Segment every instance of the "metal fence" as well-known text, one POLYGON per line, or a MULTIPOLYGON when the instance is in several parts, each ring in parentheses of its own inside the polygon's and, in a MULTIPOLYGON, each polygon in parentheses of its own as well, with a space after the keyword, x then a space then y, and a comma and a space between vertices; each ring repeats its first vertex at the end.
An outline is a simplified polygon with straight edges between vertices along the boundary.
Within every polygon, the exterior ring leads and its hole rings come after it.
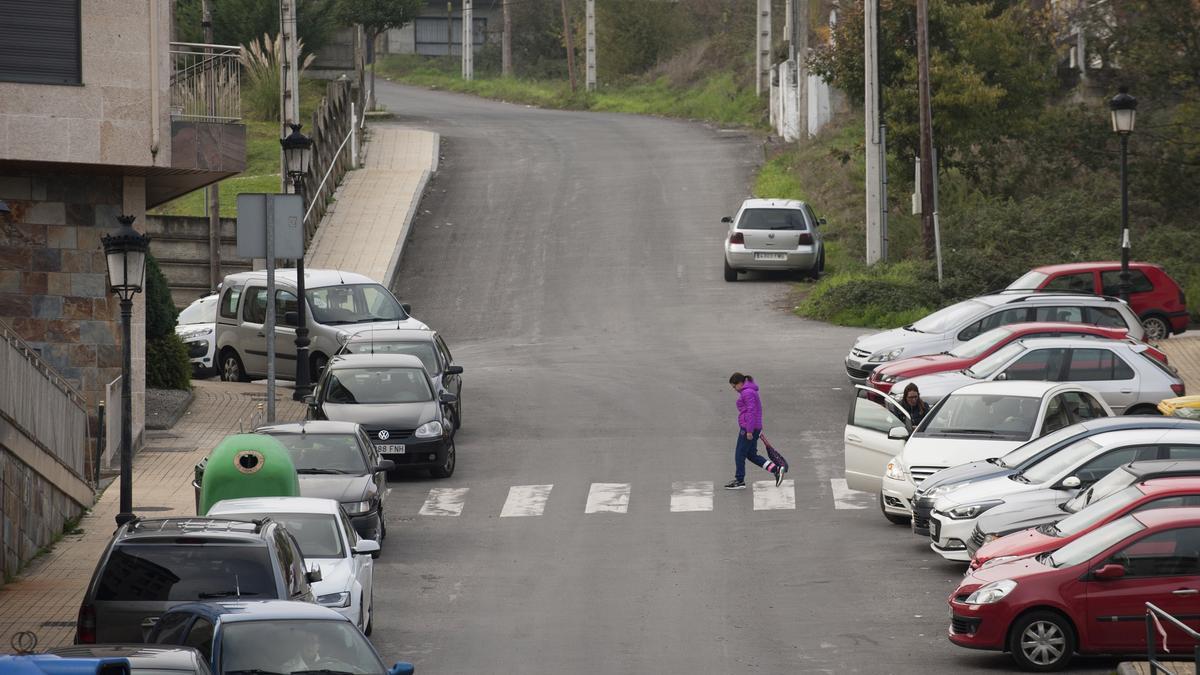
POLYGON ((53 454, 61 463, 70 469, 82 480, 86 480, 85 464, 88 447, 88 415, 84 397, 52 368, 5 323, 0 322, 0 370, 0 412, 53 454))
POLYGON ((103 430, 105 434, 104 450, 101 461, 103 469, 112 469, 117 466, 121 444, 122 418, 123 410, 121 388, 122 378, 119 376, 105 386, 103 430))
MULTIPOLYGON (((1174 675, 1173 671, 1167 669, 1160 660, 1157 645, 1161 639, 1164 652, 1168 649, 1166 634, 1163 622, 1178 629, 1192 641, 1191 651, 1196 672, 1200 672, 1200 634, 1190 628, 1180 620, 1151 603, 1147 602, 1145 623, 1147 647, 1147 657, 1152 675, 1174 675)), ((1178 652, 1181 655, 1188 652, 1178 652)))
POLYGON ((169 48, 173 67, 171 79, 171 114, 173 119, 203 122, 234 123, 241 119, 240 65, 241 47, 235 46, 172 42, 169 48))

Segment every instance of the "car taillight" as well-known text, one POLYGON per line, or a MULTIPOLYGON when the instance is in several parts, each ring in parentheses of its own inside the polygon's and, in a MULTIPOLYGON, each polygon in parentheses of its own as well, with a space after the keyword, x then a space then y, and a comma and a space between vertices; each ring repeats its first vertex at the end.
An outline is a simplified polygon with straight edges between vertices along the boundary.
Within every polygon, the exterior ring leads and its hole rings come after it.
POLYGON ((803 232, 799 234, 799 239, 798 243, 801 245, 810 245, 813 243, 813 239, 811 233, 807 232, 803 232))
POLYGON ((89 603, 84 602, 81 606, 78 616, 77 625, 77 632, 75 640, 75 644, 94 644, 97 642, 96 631, 96 619, 95 608, 89 603))
POLYGON ((741 232, 735 232, 730 235, 729 242, 731 244, 739 244, 744 245, 744 234, 741 232))
POLYGON ((1170 386, 1173 392, 1178 396, 1186 396, 1186 389, 1184 383, 1179 383, 1177 384, 1171 384, 1170 386))

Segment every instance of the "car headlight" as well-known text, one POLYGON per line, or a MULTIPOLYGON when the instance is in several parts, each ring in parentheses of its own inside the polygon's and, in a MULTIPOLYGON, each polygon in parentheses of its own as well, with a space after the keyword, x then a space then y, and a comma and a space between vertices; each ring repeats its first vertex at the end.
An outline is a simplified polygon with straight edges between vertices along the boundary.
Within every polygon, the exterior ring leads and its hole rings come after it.
POLYGON ((982 604, 991 604, 999 601, 1006 597, 1016 587, 1017 582, 1009 579, 1005 579, 990 583, 983 586, 968 596, 966 603, 975 605, 982 604))
POLYGON ((986 511, 1002 503, 1002 500, 992 500, 978 503, 960 505, 949 509, 944 512, 952 519, 969 519, 974 518, 986 511))
POLYGON ((443 427, 439 421, 433 420, 422 425, 415 430, 414 435, 419 438, 433 438, 442 436, 443 432, 443 427))
POLYGON ((1000 535, 996 533, 986 533, 983 539, 983 542, 985 545, 992 542, 999 538, 1000 535))
POLYGON ((343 608, 350 606, 350 592, 339 592, 318 596, 316 600, 318 604, 328 607, 343 608))
POLYGON ((371 500, 363 500, 365 501, 351 502, 344 502, 342 505, 347 514, 352 516, 365 514, 371 511, 371 500))
POLYGON ((1007 555, 1005 556, 1001 556, 994 558, 988 560, 981 565, 981 568, 984 568, 993 566, 1018 559, 1019 556, 1013 555, 1007 555))
POLYGON ((885 362, 895 360, 903 351, 903 346, 890 351, 877 353, 870 357, 869 362, 885 362))
POLYGON ((884 375, 880 376, 879 381, 883 383, 887 383, 889 384, 894 383, 898 380, 898 376, 889 374, 884 375))
POLYGON ((336 339, 339 345, 344 345, 348 341, 351 335, 348 331, 338 330, 335 334, 336 339))
POLYGON ((895 480, 906 480, 906 475, 905 468, 899 457, 894 457, 888 464, 886 469, 885 476, 888 478, 895 480))

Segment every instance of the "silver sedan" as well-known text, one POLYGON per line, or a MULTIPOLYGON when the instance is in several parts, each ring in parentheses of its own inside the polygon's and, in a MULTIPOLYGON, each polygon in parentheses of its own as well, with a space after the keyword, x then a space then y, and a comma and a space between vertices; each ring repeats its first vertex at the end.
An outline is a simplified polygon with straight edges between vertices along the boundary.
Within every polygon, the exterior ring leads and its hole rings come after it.
POLYGON ((807 203, 793 200, 750 199, 744 201, 736 216, 721 219, 730 226, 725 240, 724 265, 724 277, 727 282, 737 281, 738 273, 753 270, 796 271, 816 279, 824 269, 824 253, 822 237, 817 226, 825 221, 816 218, 807 203))

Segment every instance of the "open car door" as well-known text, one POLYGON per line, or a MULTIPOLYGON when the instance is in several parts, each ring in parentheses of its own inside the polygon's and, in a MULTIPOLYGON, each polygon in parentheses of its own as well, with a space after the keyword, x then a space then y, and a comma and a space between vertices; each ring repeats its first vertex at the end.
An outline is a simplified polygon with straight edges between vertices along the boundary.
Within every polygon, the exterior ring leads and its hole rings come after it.
POLYGON ((881 479, 890 460, 901 452, 912 429, 911 419, 899 404, 887 394, 863 385, 855 385, 856 396, 850 410, 844 433, 844 452, 845 478, 850 489, 874 493, 880 493, 881 479), (903 430, 904 434, 892 433, 896 428, 903 430))

